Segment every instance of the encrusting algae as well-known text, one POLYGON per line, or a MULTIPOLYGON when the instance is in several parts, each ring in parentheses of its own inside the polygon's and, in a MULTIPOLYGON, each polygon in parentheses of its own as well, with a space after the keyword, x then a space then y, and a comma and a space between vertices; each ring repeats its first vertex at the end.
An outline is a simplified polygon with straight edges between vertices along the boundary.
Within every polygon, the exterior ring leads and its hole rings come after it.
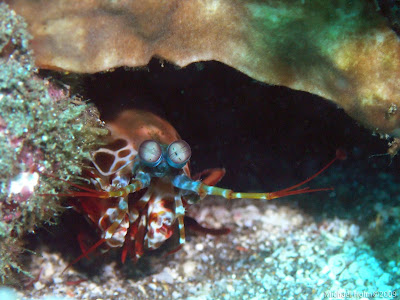
POLYGON ((52 194, 64 183, 45 174, 50 174, 58 178, 67 178, 81 173, 80 162, 89 157, 89 150, 101 142, 101 136, 107 132, 99 118, 97 110, 74 96, 70 96, 67 88, 61 88, 50 82, 39 77, 35 68, 32 53, 28 46, 30 36, 27 32, 25 22, 4 4, 0 4, 0 170, 0 283, 8 283, 12 281, 13 273, 22 271, 18 263, 18 256, 23 250, 23 235, 32 232, 44 222, 54 222, 56 216, 63 209, 58 198, 39 194, 52 194))

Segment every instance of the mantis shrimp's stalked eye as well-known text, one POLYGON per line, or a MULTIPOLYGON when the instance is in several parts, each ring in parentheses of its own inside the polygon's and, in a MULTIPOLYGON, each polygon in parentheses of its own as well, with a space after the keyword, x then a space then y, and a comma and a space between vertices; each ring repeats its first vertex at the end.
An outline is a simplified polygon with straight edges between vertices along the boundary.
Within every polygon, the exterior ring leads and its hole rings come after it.
POLYGON ((191 155, 191 151, 190 147, 188 143, 182 140, 179 140, 172 143, 168 146, 167 153, 167 161, 169 165, 175 168, 182 168, 187 162, 190 159, 191 155))
POLYGON ((156 141, 152 140, 147 140, 143 142, 142 142, 139 148, 139 149, 138 153, 140 158, 146 165, 150 167, 154 167, 158 165, 161 162, 162 158, 162 151, 161 147, 156 141))

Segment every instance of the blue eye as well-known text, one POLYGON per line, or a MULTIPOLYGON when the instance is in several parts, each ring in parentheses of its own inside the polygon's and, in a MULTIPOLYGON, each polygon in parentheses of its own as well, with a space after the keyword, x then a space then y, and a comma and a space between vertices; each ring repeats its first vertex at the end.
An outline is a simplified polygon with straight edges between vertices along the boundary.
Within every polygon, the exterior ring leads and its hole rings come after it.
POLYGON ((142 142, 139 148, 139 149, 138 153, 139 157, 144 164, 150 167, 154 167, 158 165, 161 162, 162 158, 162 151, 161 147, 156 141, 152 140, 147 140, 143 142, 142 142))
POLYGON ((181 168, 187 163, 191 156, 191 150, 189 144, 182 140, 180 140, 172 143, 168 146, 167 153, 167 161, 169 165, 175 168, 181 168))

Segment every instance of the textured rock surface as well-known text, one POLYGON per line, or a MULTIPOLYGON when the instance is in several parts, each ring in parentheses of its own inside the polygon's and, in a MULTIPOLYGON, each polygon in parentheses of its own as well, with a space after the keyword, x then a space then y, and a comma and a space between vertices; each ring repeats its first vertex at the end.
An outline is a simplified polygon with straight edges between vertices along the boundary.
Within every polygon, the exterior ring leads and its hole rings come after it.
POLYGON ((23 0, 8 0, 14 9, 26 18, 34 38, 32 45, 37 57, 36 63, 39 67, 66 70, 76 72, 96 72, 120 66, 145 66, 153 55, 168 60, 182 67, 196 61, 217 60, 231 66, 260 81, 310 92, 334 101, 345 109, 347 113, 373 130, 400 135, 396 129, 400 127, 399 107, 400 45, 398 37, 388 26, 386 21, 379 13, 374 1, 327 1, 323 0, 303 1, 236 1, 232 0, 180 1, 113 1, 105 0, 72 2, 64 0, 31 1, 23 0))
POLYGON ((93 106, 89 106, 76 97, 71 97, 67 90, 38 77, 33 61, 32 52, 28 47, 29 38, 24 20, 6 7, 5 3, 0 3, 0 174, 0 282, 10 282, 12 271, 21 271, 16 259, 22 250, 22 236, 28 232, 33 232, 45 222, 53 222, 58 212, 62 211, 59 200, 51 196, 41 196, 40 193, 55 193, 55 189, 65 185, 62 181, 42 175, 45 173, 64 178, 73 174, 80 174, 82 160, 89 157, 89 149, 98 142, 101 134, 108 131, 101 129, 102 123, 99 119, 97 111, 93 106))
MULTIPOLYGON (((228 226, 233 230, 230 234, 221 237, 205 236, 192 236, 182 250, 172 256, 164 257, 148 257, 135 265, 129 262, 122 266, 114 260, 100 258, 83 272, 73 267, 61 275, 67 263, 60 255, 41 249, 42 256, 34 258, 31 268, 36 271, 43 267, 40 278, 31 288, 19 292, 19 296, 36 299, 48 296, 68 296, 74 299, 196 299, 200 300, 217 299, 338 299, 335 293, 350 293, 355 296, 364 293, 364 299, 373 299, 373 293, 377 291, 398 294, 399 265, 392 261, 387 268, 383 268, 361 235, 359 226, 343 219, 328 219, 319 224, 298 209, 264 203, 251 204, 245 201, 227 209, 226 204, 216 205, 217 199, 209 198, 195 214, 197 218, 209 226, 228 226)), ((320 200, 331 201, 328 197, 322 196, 320 200)))

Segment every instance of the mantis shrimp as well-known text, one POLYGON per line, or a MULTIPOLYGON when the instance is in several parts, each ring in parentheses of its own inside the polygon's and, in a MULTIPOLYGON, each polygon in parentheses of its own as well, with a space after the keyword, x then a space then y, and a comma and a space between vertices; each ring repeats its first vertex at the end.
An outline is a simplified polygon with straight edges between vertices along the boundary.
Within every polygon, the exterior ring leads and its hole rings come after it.
POLYGON ((80 190, 58 195, 74 197, 73 206, 90 220, 97 228, 100 234, 100 239, 69 265, 72 265, 102 245, 108 248, 122 247, 122 263, 126 260, 128 253, 136 262, 147 250, 155 250, 171 237, 176 227, 178 228, 180 247, 185 243, 185 208, 209 195, 219 196, 229 200, 241 198, 270 200, 286 196, 330 190, 333 188, 310 189, 302 186, 317 176, 331 165, 337 158, 343 158, 344 154, 340 153, 322 169, 304 181, 279 191, 266 193, 243 193, 213 186, 225 175, 225 169, 212 169, 204 171, 198 175, 191 177, 189 166, 191 151, 190 147, 167 121, 147 111, 135 110, 128 110, 123 112, 113 121, 108 124, 111 133, 110 142, 92 153, 93 170, 87 171, 91 186, 84 186, 68 182, 80 190), (197 180, 202 176, 204 180, 197 180))

